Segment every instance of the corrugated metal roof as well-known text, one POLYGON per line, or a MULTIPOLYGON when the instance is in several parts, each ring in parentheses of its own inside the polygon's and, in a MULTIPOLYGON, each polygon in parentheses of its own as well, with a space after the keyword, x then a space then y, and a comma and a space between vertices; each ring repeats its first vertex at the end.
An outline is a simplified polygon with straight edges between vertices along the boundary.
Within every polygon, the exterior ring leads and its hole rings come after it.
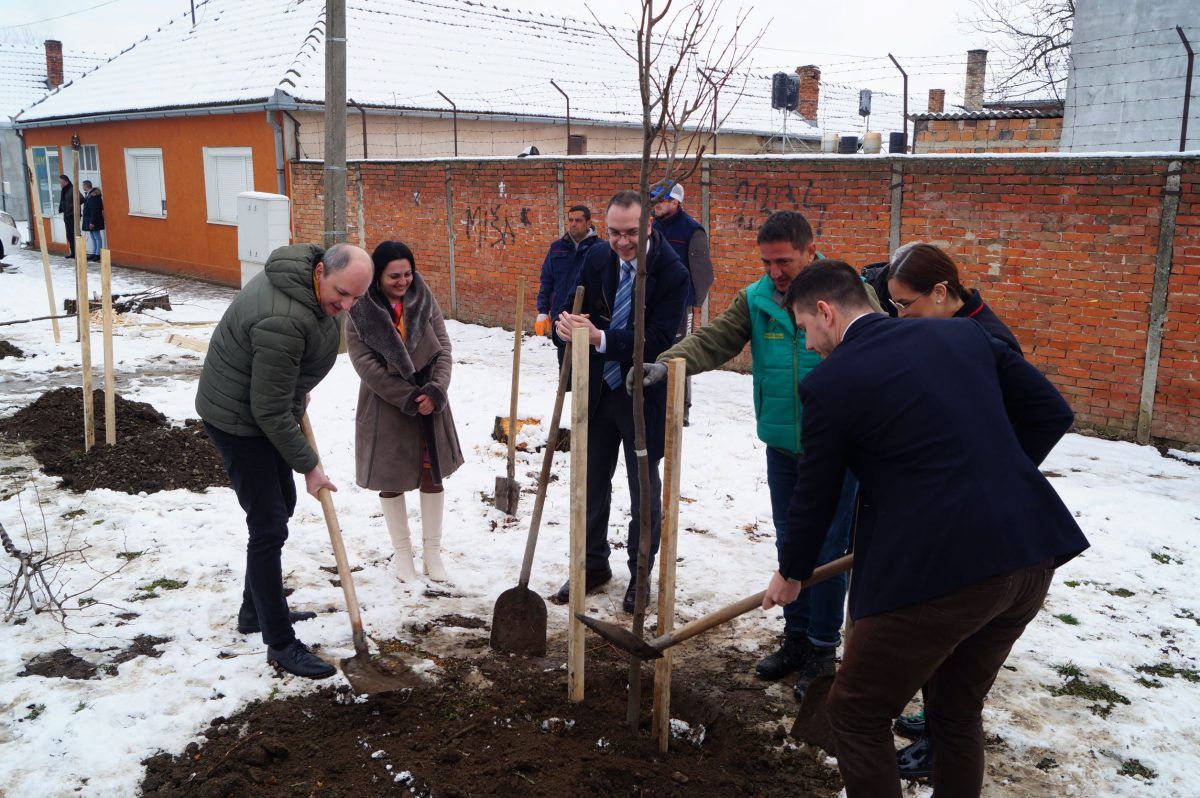
MULTIPOLYGON (((573 20, 461 0, 350 0, 347 4, 348 96, 362 105, 447 112, 440 90, 456 103, 460 112, 564 118, 565 101, 549 82, 552 78, 571 96, 571 118, 605 124, 641 126, 635 62, 620 49, 636 52, 634 31, 603 27, 593 20, 573 20)), ((192 28, 189 13, 171 21, 109 62, 27 110, 19 122, 199 105, 266 101, 278 88, 301 102, 324 103, 324 2, 317 0, 207 0, 197 5, 197 25, 192 28)), ((721 96, 719 114, 734 107, 720 130, 768 135, 782 130, 784 112, 771 110, 769 93, 750 80, 745 96, 732 103, 741 85, 729 86, 721 96)), ((814 138, 817 130, 792 113, 787 122, 790 133, 814 138)), ((699 79, 693 62, 680 70, 680 97, 699 79)))
MULTIPOLYGON (((0 44, 0 119, 15 116, 20 110, 28 106, 47 93, 47 74, 44 45, 0 44)), ((64 81, 70 81, 86 71, 104 62, 105 58, 97 53, 65 51, 63 57, 64 81)))
POLYGON ((968 111, 944 113, 928 113, 910 114, 909 118, 914 121, 933 120, 982 120, 1005 119, 1063 118, 1063 110, 1059 108, 1053 110, 1047 109, 984 110, 972 112, 968 111))

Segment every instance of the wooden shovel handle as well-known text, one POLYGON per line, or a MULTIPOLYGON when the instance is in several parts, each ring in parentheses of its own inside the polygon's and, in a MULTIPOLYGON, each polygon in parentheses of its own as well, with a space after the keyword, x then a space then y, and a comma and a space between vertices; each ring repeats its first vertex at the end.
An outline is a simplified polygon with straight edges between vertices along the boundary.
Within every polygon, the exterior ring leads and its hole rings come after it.
MULTIPOLYGON (((523 559, 519 582, 520 588, 527 588, 531 573, 533 559, 545 502, 550 473, 560 431, 560 424, 566 388, 570 381, 571 361, 571 342, 569 338, 565 345, 556 398, 550 425, 549 437, 543 455, 543 462, 537 487, 537 492, 523 559)), ((577 286, 575 293, 572 310, 573 315, 579 315, 582 309, 584 294, 584 286, 577 286)))
MULTIPOLYGON (((339 578, 346 602, 352 628, 352 637, 356 655, 365 658, 367 654, 367 645, 355 589, 331 493, 326 487, 318 490, 318 498, 322 507, 325 521, 334 552, 339 578)), ((318 455, 318 465, 320 465, 320 457, 310 421, 306 412, 302 415, 300 424, 303 433, 309 444, 318 455)))
MULTIPOLYGON (((718 610, 691 621, 675 630, 649 641, 649 645, 661 651, 682 642, 761 606, 766 591, 764 590, 718 610)), ((803 583, 802 589, 806 589, 815 584, 850 570, 853 564, 853 554, 849 554, 816 568, 810 578, 803 583)))
POLYGON ((511 491, 511 484, 515 478, 516 422, 518 403, 519 376, 523 318, 524 312, 525 278, 519 277, 517 283, 516 314, 514 328, 514 343, 508 436, 507 475, 511 491))

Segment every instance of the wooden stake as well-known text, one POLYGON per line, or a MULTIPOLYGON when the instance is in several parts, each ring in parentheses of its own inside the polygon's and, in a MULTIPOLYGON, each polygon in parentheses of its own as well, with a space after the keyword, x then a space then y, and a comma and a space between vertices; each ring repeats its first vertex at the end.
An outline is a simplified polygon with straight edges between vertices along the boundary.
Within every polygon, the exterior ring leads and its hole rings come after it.
POLYGON ((85 453, 95 445, 95 433, 90 336, 90 306, 88 292, 88 277, 86 255, 83 239, 80 235, 76 240, 77 307, 81 353, 85 453))
POLYGON ((104 376, 105 443, 113 446, 116 441, 114 357, 113 358, 113 312, 111 286, 111 259, 109 250, 105 248, 100 251, 101 262, 104 376))
MULTIPOLYGON (((30 200, 33 207, 37 233, 42 262, 48 302, 53 334, 56 345, 61 343, 59 326, 56 318, 57 312, 51 273, 46 237, 41 210, 40 194, 35 191, 36 195, 30 200)), ((36 173, 32 154, 32 150, 26 150, 26 161, 32 179, 36 181, 36 173)))
MULTIPOLYGON (((673 630, 677 544, 679 523, 681 464, 686 377, 686 361, 680 357, 668 362, 667 391, 667 409, 663 474, 663 513, 661 529, 657 635, 665 634, 673 630)), ((652 727, 660 752, 667 752, 670 738, 670 694, 673 651, 667 648, 663 657, 655 662, 652 727)))
POLYGON ((572 396, 570 549, 569 572, 570 587, 568 610, 569 625, 568 636, 568 699, 574 703, 584 700, 585 628, 575 615, 584 611, 585 583, 585 553, 587 494, 588 406, 590 347, 588 329, 576 328, 572 335, 572 396))

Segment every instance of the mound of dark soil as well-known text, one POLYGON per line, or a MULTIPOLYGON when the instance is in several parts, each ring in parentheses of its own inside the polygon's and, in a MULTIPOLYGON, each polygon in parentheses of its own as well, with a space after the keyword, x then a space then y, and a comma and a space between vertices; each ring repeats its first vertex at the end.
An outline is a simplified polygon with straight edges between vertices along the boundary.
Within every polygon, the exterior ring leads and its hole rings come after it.
POLYGON ((0 339, 0 360, 8 357, 23 358, 24 354, 23 350, 6 340, 0 339))
POLYGON ((208 487, 229 485, 219 456, 198 421, 190 420, 182 427, 172 427, 164 416, 147 403, 129 401, 117 394, 115 401, 117 432, 115 445, 104 445, 103 390, 93 391, 97 443, 90 452, 84 453, 82 391, 78 388, 60 388, 46 393, 11 417, 0 422, 0 430, 6 437, 26 441, 46 473, 61 477, 63 486, 79 492, 101 488, 106 488, 133 494, 175 489, 202 491, 208 487))
POLYGON ((556 659, 529 660, 490 655, 476 661, 441 661, 447 674, 440 683, 406 693, 384 693, 358 703, 343 685, 298 698, 257 703, 235 717, 214 719, 201 746, 194 743, 178 758, 163 753, 145 760, 144 796, 377 796, 579 796, 832 796, 841 788, 837 776, 798 751, 786 750, 781 741, 756 731, 732 702, 704 694, 705 678, 675 676, 672 715, 691 726, 662 755, 646 729, 650 714, 646 709, 642 730, 634 734, 625 723, 627 664, 605 647, 588 654, 585 702, 573 705, 566 698, 566 674, 556 659))

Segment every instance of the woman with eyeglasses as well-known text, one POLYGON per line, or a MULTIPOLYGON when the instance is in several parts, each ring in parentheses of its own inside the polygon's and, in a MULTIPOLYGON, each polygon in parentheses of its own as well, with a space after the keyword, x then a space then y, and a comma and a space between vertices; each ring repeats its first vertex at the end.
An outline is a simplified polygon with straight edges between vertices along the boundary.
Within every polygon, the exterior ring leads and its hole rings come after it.
POLYGON ((956 263, 943 251, 934 245, 922 243, 911 243, 897 249, 886 271, 888 301, 885 307, 890 315, 906 318, 974 318, 993 336, 1003 341, 1018 353, 1023 353, 1014 335, 982 299, 977 289, 968 290, 961 284, 956 263))

